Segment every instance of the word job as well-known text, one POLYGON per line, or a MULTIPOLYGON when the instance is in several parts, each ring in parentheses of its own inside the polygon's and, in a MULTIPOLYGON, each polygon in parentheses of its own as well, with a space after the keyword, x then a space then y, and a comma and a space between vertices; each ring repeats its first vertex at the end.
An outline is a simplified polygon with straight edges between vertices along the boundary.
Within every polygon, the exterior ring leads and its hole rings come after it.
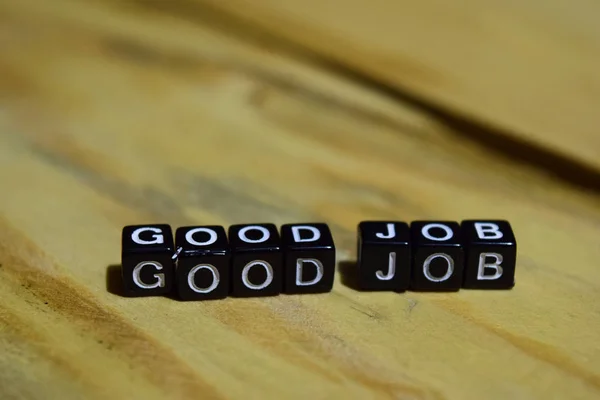
MULTIPOLYGON (((270 296, 282 293, 296 294, 330 292, 333 286, 336 260, 334 242, 328 226, 322 223, 282 225, 280 233, 274 224, 232 225, 227 233, 222 226, 198 226, 177 228, 174 241, 171 227, 167 225, 128 226, 123 229, 122 244, 122 277, 126 292, 130 296, 166 295, 174 290, 182 300, 220 299, 232 295, 237 297, 270 296)), ((366 221, 358 225, 358 259, 356 270, 358 286, 361 290, 415 291, 456 291, 462 288, 489 289, 509 289, 513 287, 516 261, 516 241, 508 221, 481 221, 467 220, 460 225, 456 222, 416 221, 409 224, 402 222, 366 221)))

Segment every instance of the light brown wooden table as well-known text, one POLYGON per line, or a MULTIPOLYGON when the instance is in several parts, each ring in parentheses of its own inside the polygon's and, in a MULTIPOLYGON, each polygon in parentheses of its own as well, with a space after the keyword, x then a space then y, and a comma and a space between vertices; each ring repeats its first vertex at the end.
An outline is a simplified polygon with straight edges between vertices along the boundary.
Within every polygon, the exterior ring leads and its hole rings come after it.
POLYGON ((597 4, 590 1, 562 2, 471 1, 452 7, 443 2, 274 1, 146 0, 134 1, 7 0, 0 3, 0 399, 14 399, 595 399, 600 396, 600 130, 597 4), (340 263, 333 291, 329 294, 182 303, 168 298, 124 298, 118 294, 121 228, 128 224, 166 222, 175 227, 191 224, 282 223, 324 221, 333 229, 340 263), (353 290, 348 274, 355 256, 357 222, 368 219, 460 219, 501 217, 512 222, 519 245, 516 286, 512 291, 461 291, 457 293, 364 293, 353 290))

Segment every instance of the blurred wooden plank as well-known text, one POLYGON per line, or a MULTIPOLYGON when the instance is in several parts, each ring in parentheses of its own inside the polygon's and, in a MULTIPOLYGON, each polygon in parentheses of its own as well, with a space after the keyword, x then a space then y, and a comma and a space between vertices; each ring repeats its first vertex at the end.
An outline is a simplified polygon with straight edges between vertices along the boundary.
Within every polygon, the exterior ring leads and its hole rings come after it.
POLYGON ((439 0, 413 1, 363 0, 322 0, 290 1, 268 0, 190 0, 162 3, 147 1, 141 3, 160 7, 164 11, 194 19, 202 19, 204 14, 218 10, 249 23, 250 29, 268 32, 274 37, 294 43, 310 54, 316 54, 324 61, 335 63, 411 97, 417 101, 502 130, 507 135, 528 141, 598 169, 600 165, 600 113, 597 106, 600 102, 600 26, 597 21, 600 10, 600 2, 588 0, 517 1, 491 0, 469 0, 456 3, 439 0), (210 10, 197 5, 210 5, 210 10))
POLYGON ((0 398, 141 398, 427 398, 488 399, 557 397, 596 398, 600 389, 600 353, 595 334, 600 328, 600 310, 598 305, 600 205, 596 186, 577 191, 546 174, 462 138, 438 121, 336 76, 215 31, 150 11, 85 2, 20 0, 1 4, 0 85, 0 398), (514 225, 520 245, 517 287, 511 292, 463 291, 451 294, 358 293, 338 274, 332 294, 184 303, 165 298, 127 299, 114 294, 113 265, 119 262, 120 229, 125 224, 164 221, 173 225, 270 221, 279 223, 322 219, 332 225, 341 262, 354 259, 355 224, 362 219, 383 218, 410 220, 425 218, 459 219, 477 217, 508 218, 514 225))

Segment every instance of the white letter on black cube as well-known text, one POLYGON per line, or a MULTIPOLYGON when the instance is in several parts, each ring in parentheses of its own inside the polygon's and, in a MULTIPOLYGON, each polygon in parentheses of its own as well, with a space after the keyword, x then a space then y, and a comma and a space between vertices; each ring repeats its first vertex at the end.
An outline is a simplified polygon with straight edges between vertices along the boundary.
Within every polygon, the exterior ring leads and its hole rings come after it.
POLYGON ((312 293, 322 293, 331 291, 334 280, 336 259, 334 242, 328 226, 322 223, 314 223, 312 224, 289 224, 281 226, 281 234, 284 252, 284 292, 289 294, 312 293))
POLYGON ((415 221, 410 224, 413 256, 413 263, 411 285, 411 289, 417 291, 458 291, 462 286, 463 281, 464 259, 463 248, 461 243, 460 228, 458 222, 434 221, 415 221))
POLYGON ((146 225, 142 226, 127 226, 122 229, 122 276, 125 294, 131 296, 155 296, 164 295, 170 292, 173 284, 174 270, 173 254, 174 250, 172 231, 169 225, 146 225))
POLYGON ((403 222, 363 221, 358 225, 358 285, 361 290, 384 290, 401 292, 408 289, 410 282, 411 267, 410 248, 410 233, 408 224, 403 222))
POLYGON ((464 283, 463 287, 477 289, 511 289, 514 285, 517 246, 514 234, 509 223, 501 220, 467 220, 462 222, 461 227, 466 254, 466 262, 464 283))
POLYGON ((231 257, 226 232, 222 226, 196 226, 179 228, 176 233, 176 246, 179 252, 176 273, 177 293, 182 300, 198 300, 221 299, 228 296, 230 289, 230 266, 231 257))
POLYGON ((234 225, 229 228, 229 238, 232 255, 232 295, 238 297, 254 297, 278 295, 282 289, 283 270, 282 272, 283 256, 280 237, 277 228, 274 224, 256 224, 252 225, 234 225))

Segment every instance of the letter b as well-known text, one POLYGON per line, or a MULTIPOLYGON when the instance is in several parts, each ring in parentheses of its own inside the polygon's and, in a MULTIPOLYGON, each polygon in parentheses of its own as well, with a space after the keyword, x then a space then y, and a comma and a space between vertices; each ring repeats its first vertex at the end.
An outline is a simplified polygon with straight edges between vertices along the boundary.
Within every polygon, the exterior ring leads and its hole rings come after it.
POLYGON ((509 289, 514 287, 517 246, 514 234, 510 225, 507 221, 496 220, 486 221, 467 220, 462 222, 461 227, 466 253, 466 261, 464 287, 476 289, 509 289))

